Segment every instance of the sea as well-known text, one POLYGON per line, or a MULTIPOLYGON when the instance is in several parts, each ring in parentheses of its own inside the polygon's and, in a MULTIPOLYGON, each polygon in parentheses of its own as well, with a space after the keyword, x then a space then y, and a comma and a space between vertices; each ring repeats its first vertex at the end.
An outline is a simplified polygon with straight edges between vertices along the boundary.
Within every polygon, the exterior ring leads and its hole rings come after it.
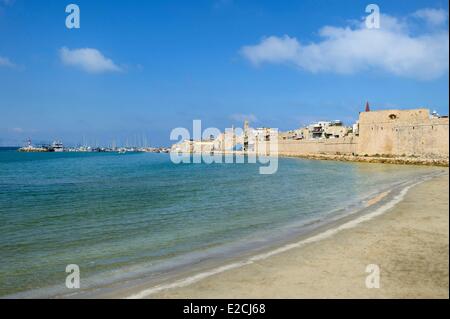
POLYGON ((433 167, 324 161, 280 157, 278 171, 271 175, 259 175, 260 164, 251 163, 217 164, 195 163, 174 164, 168 154, 138 153, 21 153, 11 148, 2 148, 0 152, 0 298, 54 298, 95 296, 109 290, 145 281, 156 284, 180 277, 183 272, 192 273, 284 244, 299 236, 367 209, 368 200, 387 191, 393 196, 407 186, 440 173, 442 169, 433 167), (66 285, 67 265, 76 265, 80 272, 80 289, 69 289, 66 285))

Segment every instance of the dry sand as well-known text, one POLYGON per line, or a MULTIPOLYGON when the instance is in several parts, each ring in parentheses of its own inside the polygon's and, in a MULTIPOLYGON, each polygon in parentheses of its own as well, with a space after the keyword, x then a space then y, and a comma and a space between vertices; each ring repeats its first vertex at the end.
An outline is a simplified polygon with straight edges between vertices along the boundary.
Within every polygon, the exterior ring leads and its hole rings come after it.
POLYGON ((449 179, 447 174, 422 183, 410 189, 404 199, 393 208, 382 215, 362 223, 351 229, 345 229, 330 237, 247 265, 211 276, 185 287, 165 290, 149 297, 154 298, 449 298, 449 179), (366 266, 373 263, 380 267, 380 288, 368 289, 365 284, 367 275, 366 266))

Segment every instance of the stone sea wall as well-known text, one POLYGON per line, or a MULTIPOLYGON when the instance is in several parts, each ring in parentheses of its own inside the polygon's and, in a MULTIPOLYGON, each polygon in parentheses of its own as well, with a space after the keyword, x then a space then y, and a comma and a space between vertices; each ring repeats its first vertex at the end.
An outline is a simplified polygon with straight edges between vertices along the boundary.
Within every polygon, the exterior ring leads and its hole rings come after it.
POLYGON ((438 160, 443 163, 448 162, 449 152, 449 118, 442 118, 430 117, 429 110, 425 109, 418 109, 414 110, 392 110, 360 113, 359 120, 359 135, 352 135, 342 138, 315 140, 279 140, 278 146, 279 156, 295 156, 348 155, 366 158, 382 157, 391 159, 397 157, 401 159, 408 158, 438 160))

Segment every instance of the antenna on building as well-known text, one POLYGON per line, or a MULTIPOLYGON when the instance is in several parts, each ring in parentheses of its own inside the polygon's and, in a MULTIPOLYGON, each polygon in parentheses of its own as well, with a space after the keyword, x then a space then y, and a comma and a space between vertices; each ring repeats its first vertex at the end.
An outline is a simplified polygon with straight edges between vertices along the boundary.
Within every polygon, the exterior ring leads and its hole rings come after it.
POLYGON ((369 103, 367 100, 365 108, 365 112, 370 112, 370 108, 369 103))

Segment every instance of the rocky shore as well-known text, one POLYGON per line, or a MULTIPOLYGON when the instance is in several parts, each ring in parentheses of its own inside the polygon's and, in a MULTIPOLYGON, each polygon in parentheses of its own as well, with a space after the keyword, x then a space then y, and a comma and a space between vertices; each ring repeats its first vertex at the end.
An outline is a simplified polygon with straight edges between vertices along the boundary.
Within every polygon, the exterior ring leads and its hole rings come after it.
POLYGON ((280 156, 287 157, 293 157, 310 159, 319 160, 325 160, 344 161, 355 162, 378 163, 394 164, 413 165, 419 165, 434 166, 449 167, 449 158, 429 158, 413 157, 403 156, 399 157, 389 156, 372 156, 350 155, 340 155, 318 154, 297 155, 287 154, 279 154, 280 156))

